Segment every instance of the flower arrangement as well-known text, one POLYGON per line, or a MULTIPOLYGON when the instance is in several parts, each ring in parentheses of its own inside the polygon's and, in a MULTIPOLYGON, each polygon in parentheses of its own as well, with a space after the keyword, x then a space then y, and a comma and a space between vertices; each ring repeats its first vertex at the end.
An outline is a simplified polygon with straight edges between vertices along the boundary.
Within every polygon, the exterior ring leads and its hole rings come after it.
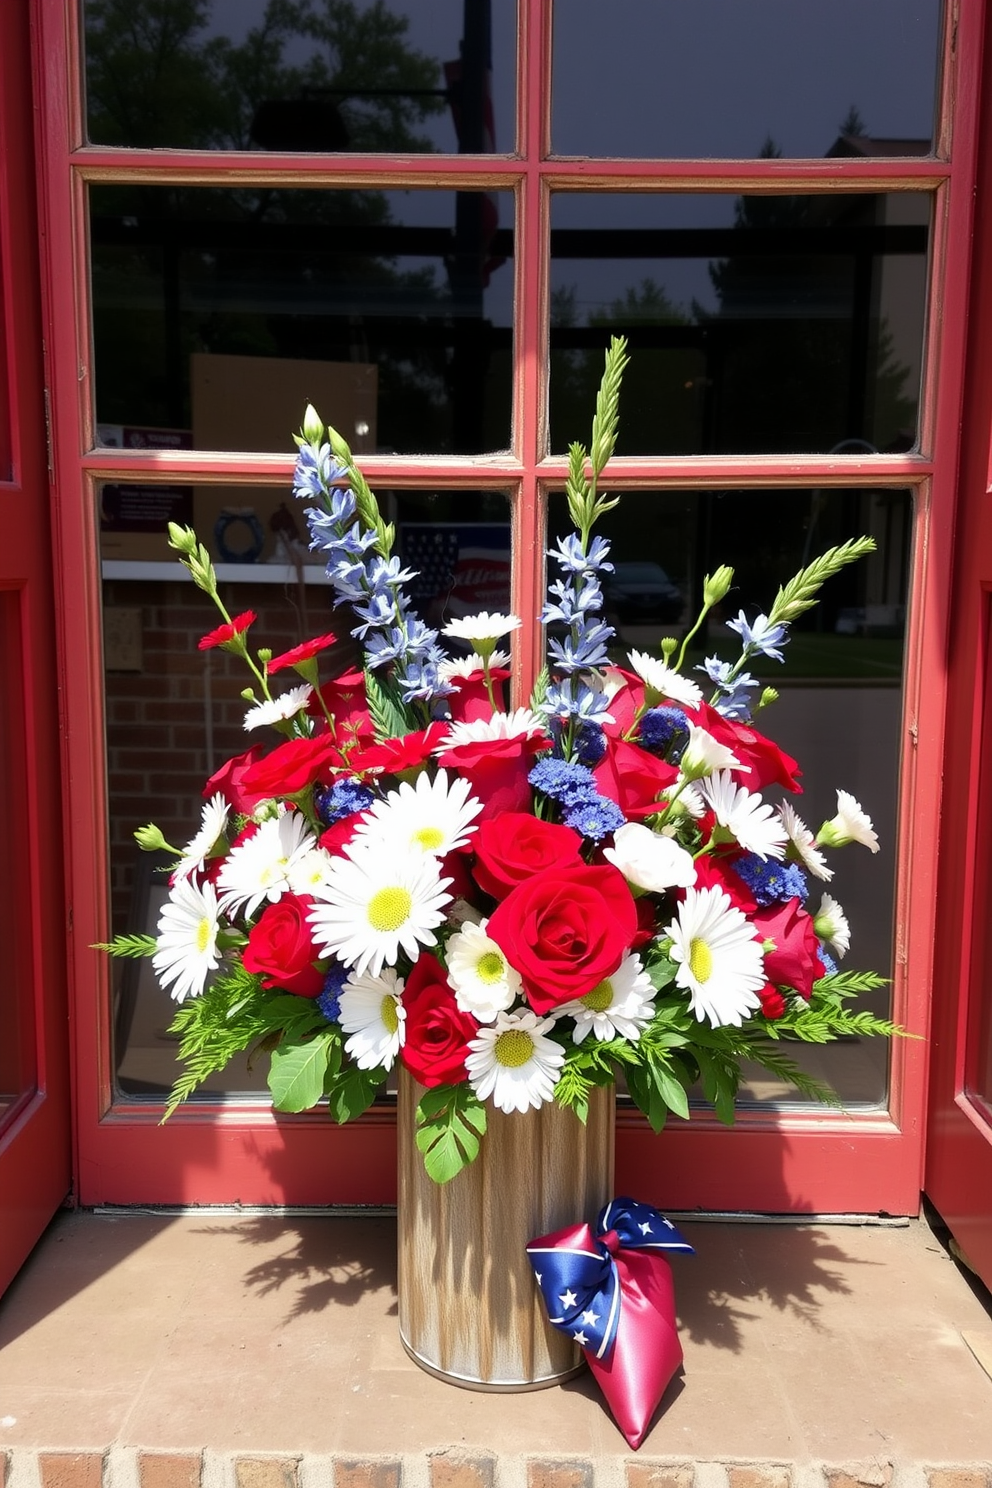
POLYGON ((541 618, 548 631, 548 664, 527 706, 508 707, 506 640, 521 622, 512 615, 481 613, 444 626, 454 656, 411 609, 392 531, 343 439, 307 408, 293 481, 339 604, 352 607, 365 668, 322 681, 319 659, 335 638, 325 633, 279 656, 249 644, 254 613, 228 614, 209 555, 191 530, 171 525, 169 541, 223 619, 199 644, 236 653, 251 672, 245 728, 270 728, 280 739, 231 759, 207 781, 201 826, 184 849, 170 848, 154 825, 135 833, 140 846, 175 854, 158 934, 118 936, 104 950, 150 957, 159 980, 179 1005, 173 1024, 184 1065, 166 1115, 238 1052, 267 1050, 274 1107, 294 1113, 324 1102, 338 1122, 369 1108, 397 1060, 426 1088, 418 1108, 418 1144, 431 1178, 445 1183, 478 1154, 490 1106, 518 1113, 554 1100, 584 1118, 591 1089, 619 1078, 656 1131, 670 1112, 689 1117, 688 1090, 697 1083, 722 1120, 732 1122, 742 1060, 755 1061, 809 1094, 827 1094, 787 1053, 789 1042, 896 1032, 892 1024, 849 1003, 883 978, 836 970, 850 937, 842 908, 812 880, 829 883, 828 852, 852 842, 879 849, 869 816, 841 789, 836 815, 814 835, 790 804, 763 801, 763 789, 798 790, 798 765, 750 721, 776 697, 746 670, 757 655, 779 659, 793 620, 813 605, 822 582, 875 546, 867 537, 830 550, 781 587, 767 614, 728 621, 742 645, 735 664, 709 658, 701 668, 712 696, 683 671, 689 641, 734 581, 726 566, 705 578, 701 616, 683 640, 662 639, 659 656, 631 650, 625 667, 611 661, 602 585, 611 546, 593 527, 615 503, 598 486, 615 444, 625 343, 615 339, 608 352, 589 447, 571 446, 566 499, 575 529, 550 549, 556 571, 541 618), (281 672, 299 679, 280 691, 281 672))

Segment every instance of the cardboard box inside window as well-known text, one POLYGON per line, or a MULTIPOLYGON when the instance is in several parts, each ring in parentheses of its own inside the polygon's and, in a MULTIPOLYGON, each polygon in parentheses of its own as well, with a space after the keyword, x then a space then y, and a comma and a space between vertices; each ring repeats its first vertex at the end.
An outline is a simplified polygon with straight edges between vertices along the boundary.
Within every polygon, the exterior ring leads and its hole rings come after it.
MULTIPOLYGON (((204 354, 191 355, 191 382, 194 447, 200 449, 293 452, 292 435, 300 430, 307 403, 312 403, 325 424, 333 425, 348 441, 355 454, 376 450, 377 372, 376 365, 204 354)), ((286 551, 277 538, 281 531, 288 539, 296 531, 307 561, 323 562, 310 552, 302 506, 295 500, 288 481, 278 489, 228 485, 195 488, 194 527, 216 561, 285 561, 286 551)))

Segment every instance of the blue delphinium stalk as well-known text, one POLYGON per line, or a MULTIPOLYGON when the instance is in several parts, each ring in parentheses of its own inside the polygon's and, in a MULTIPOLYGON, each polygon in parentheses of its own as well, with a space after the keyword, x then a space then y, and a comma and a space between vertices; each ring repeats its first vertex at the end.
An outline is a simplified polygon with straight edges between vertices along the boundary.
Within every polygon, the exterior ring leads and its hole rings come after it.
POLYGON ((742 609, 736 618, 727 622, 727 627, 739 635, 742 643, 741 656, 732 664, 710 656, 696 669, 705 673, 716 686, 716 692, 711 700, 712 705, 726 717, 749 721, 752 713, 752 694, 759 685, 757 678, 743 670, 747 663, 759 654, 782 663, 784 659, 780 646, 788 641, 788 622, 777 623, 761 613, 750 623, 742 609))
POLYGON ((350 632, 363 643, 367 665, 373 669, 392 665, 405 702, 429 703, 451 692, 451 687, 440 679, 439 667, 447 658, 437 643, 437 632, 425 626, 409 605, 404 586, 415 574, 401 566, 399 558, 391 555, 393 527, 383 521, 375 499, 353 461, 348 445, 330 428, 325 443, 323 427, 312 407, 308 407, 294 477, 294 495, 320 503, 306 510, 312 548, 327 555, 326 571, 334 588, 336 605, 351 604, 359 622, 350 632))

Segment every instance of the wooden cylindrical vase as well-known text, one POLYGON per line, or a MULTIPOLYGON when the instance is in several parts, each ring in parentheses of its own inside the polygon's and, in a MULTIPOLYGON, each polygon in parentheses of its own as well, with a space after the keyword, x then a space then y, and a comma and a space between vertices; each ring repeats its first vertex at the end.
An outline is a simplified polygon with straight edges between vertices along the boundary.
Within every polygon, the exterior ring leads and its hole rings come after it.
POLYGON ((401 1068, 398 1097, 398 1277, 400 1337, 407 1353, 426 1370, 452 1383, 475 1389, 523 1391, 557 1384, 582 1368, 581 1351, 563 1334, 550 1327, 525 1248, 532 1239, 573 1223, 594 1220, 598 1210, 613 1197, 615 1097, 612 1087, 592 1091, 587 1123, 552 1103, 524 1113, 505 1114, 488 1106, 488 1126, 479 1157, 446 1185, 436 1185, 427 1175, 415 1139, 415 1112, 424 1088, 401 1068))

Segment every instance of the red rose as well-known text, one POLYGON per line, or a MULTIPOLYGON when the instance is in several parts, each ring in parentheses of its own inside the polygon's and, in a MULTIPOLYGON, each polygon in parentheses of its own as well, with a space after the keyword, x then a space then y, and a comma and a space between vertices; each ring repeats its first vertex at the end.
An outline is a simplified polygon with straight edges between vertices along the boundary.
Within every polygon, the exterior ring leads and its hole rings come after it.
MULTIPOLYGON (((374 739, 374 729, 368 709, 363 671, 353 670, 321 686, 319 690, 328 711, 335 720, 335 740, 342 749, 350 743, 371 744, 374 739)), ((307 712, 319 720, 324 720, 324 712, 319 699, 312 694, 307 703, 307 712)))
POLYGON ((419 1082, 427 1087, 465 1082, 467 1076, 465 1062, 469 1041, 477 1034, 479 1025, 473 1017, 459 1009, 443 968, 433 955, 422 952, 406 982, 402 998, 406 1014, 404 1043, 400 1051, 401 1061, 419 1082))
POLYGON ((538 872, 555 867, 579 866, 582 837, 570 827, 543 821, 528 813, 506 812, 480 822, 472 843, 477 859, 473 875, 481 888, 496 899, 501 899, 515 887, 538 872))
POLYGON ((547 749, 549 737, 541 733, 531 736, 518 735, 507 738, 474 740, 447 748, 438 754, 439 765, 453 770, 470 783, 473 795, 484 804, 479 821, 506 812, 517 812, 529 809, 533 795, 528 779, 534 753, 547 749))
POLYGON ((500 946, 512 966, 521 974, 528 1002, 540 1015, 567 1001, 584 996, 617 968, 638 933, 637 907, 622 873, 610 865, 547 869, 519 885, 499 904, 488 921, 487 932, 500 946))
POLYGON ((284 894, 278 901, 267 906, 255 926, 250 930, 242 958, 246 971, 263 974, 263 987, 278 987, 299 996, 312 998, 318 996, 324 987, 325 975, 312 964, 320 955, 319 948, 315 945, 307 919, 307 913, 313 901, 309 897, 284 894))
POLYGON ((725 717, 704 701, 695 709, 684 709, 687 717, 705 730, 720 743, 730 748, 742 765, 749 767, 749 773, 734 772, 750 792, 758 791, 772 784, 777 784, 793 792, 802 792, 797 777, 801 772, 797 761, 780 749, 778 745, 745 723, 725 717))
POLYGON ((593 771, 598 792, 616 802, 629 820, 653 814, 661 809, 657 801, 664 788, 674 783, 678 776, 677 768, 632 743, 607 736, 605 755, 593 771))
MULTIPOLYGON (((470 722, 481 718, 488 720, 493 715, 494 707, 486 686, 484 672, 481 668, 467 677, 453 676, 449 681, 454 690, 448 700, 449 710, 453 722, 470 722)), ((505 711, 503 683, 511 676, 507 668, 493 667, 490 673, 496 712, 505 711)))
POLYGON ((330 773, 329 765, 340 762, 340 757, 331 738, 326 734, 311 738, 291 739, 279 746, 264 758, 257 761, 244 772, 242 784, 246 790, 257 792, 259 799, 297 794, 313 783, 324 773, 330 773))
MULTIPOLYGON (((750 917, 757 908, 757 902, 745 882, 732 867, 733 858, 719 854, 703 854, 695 859, 696 885, 697 890, 716 886, 728 895, 733 905, 750 917)), ((734 854, 736 858, 742 855, 734 854)))
POLYGON ((255 745, 244 753, 229 760, 210 777, 202 791, 205 799, 219 791, 237 814, 250 815, 260 800, 264 799, 263 793, 244 790, 244 777, 249 768, 264 756, 263 745, 255 745))
POLYGON ((622 679, 622 683, 610 698, 609 713, 613 721, 604 723, 603 728, 608 737, 619 739, 631 732, 636 721, 643 710, 645 695, 645 686, 643 680, 633 672, 618 667, 610 669, 613 680, 622 679))
POLYGON ((794 897, 783 903, 759 910, 749 916, 761 940, 773 940, 776 949, 765 953, 764 962, 766 976, 773 985, 792 988, 808 1001, 813 983, 825 974, 825 968, 820 958, 818 941, 810 915, 803 909, 798 898, 794 897))

